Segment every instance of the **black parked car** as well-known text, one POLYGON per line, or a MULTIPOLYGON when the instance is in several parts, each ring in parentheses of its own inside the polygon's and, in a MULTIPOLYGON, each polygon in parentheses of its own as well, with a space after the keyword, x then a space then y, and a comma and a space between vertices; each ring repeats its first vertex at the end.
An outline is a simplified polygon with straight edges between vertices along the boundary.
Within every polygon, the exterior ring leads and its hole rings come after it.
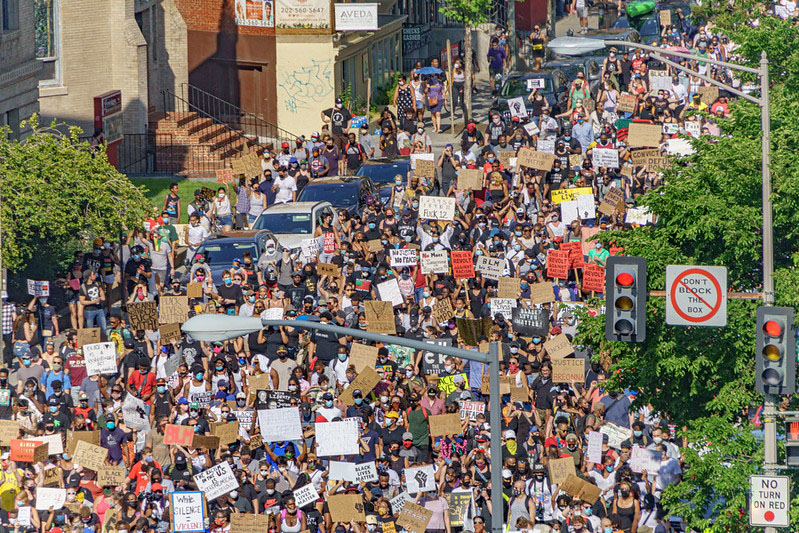
POLYGON ((539 71, 524 74, 518 73, 509 75, 499 92, 499 96, 495 100, 491 107, 491 111, 498 111, 506 122, 510 123, 512 117, 508 105, 508 100, 517 97, 527 98, 533 89, 528 89, 528 80, 538 80, 534 83, 544 86, 540 90, 552 110, 553 115, 560 114, 565 107, 568 95, 569 79, 560 69, 546 68, 539 71))
POLYGON ((297 198, 297 202, 306 202, 329 201, 335 209, 346 209, 352 214, 357 214, 371 202, 380 201, 378 188, 374 184, 367 176, 338 176, 317 178, 305 186, 297 198))

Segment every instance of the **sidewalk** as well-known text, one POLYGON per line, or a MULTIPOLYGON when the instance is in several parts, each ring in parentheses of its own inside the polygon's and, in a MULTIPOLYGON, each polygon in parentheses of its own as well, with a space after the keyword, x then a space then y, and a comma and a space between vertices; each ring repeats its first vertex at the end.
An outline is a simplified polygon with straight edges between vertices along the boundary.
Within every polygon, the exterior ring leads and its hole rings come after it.
MULTIPOLYGON (((433 133, 429 113, 427 113, 425 119, 426 128, 431 138, 433 145, 433 152, 440 154, 446 144, 451 143, 456 146, 465 127, 462 111, 459 105, 455 111, 454 118, 454 136, 450 124, 451 117, 448 98, 446 108, 442 112, 442 117, 441 121, 442 133, 433 133)), ((479 127, 484 127, 487 121, 488 112, 495 99, 491 94, 490 85, 485 73, 481 72, 476 75, 475 83, 477 92, 472 94, 472 116, 479 127)))

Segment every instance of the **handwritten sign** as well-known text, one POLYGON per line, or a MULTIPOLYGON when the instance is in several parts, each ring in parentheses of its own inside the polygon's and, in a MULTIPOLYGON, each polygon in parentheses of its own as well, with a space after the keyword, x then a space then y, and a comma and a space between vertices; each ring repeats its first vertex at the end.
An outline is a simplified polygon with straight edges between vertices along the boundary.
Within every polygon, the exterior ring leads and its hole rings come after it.
POLYGON ((449 299, 445 298, 435 302, 432 309, 434 321, 438 324, 448 322, 455 314, 449 299))
POLYGON ((498 287, 497 294, 499 298, 504 298, 515 299, 519 298, 520 290, 520 279, 512 277, 501 277, 498 281, 498 287))
POLYGON ((627 141, 628 146, 633 148, 638 147, 655 147, 659 146, 662 136, 661 125, 652 125, 632 122, 629 126, 627 141))
POLYGON ((337 277, 340 275, 340 268, 334 264, 322 263, 316 263, 317 272, 320 276, 324 276, 337 277))
POLYGON ((109 452, 105 448, 83 441, 77 443, 73 457, 73 461, 90 470, 97 472, 105 466, 105 460, 109 452))
POLYGON ((538 170, 549 171, 552 169, 555 158, 555 155, 551 153, 545 153, 541 151, 537 151, 527 147, 521 147, 518 152, 517 157, 517 164, 522 167, 532 168, 538 170))
POLYGON ((85 361, 86 371, 89 376, 93 376, 103 374, 114 374, 118 371, 116 358, 117 356, 116 347, 113 342, 105 342, 101 343, 85 344, 82 349, 83 356, 85 361))
POLYGON ((364 302, 367 322, 367 330, 376 333, 382 333, 392 335, 396 335, 396 328, 393 310, 393 306, 392 302, 387 302, 372 300, 368 300, 364 302))
POLYGON ((571 456, 560 459, 554 459, 550 458, 548 462, 549 477, 551 483, 559 485, 568 478, 569 475, 576 475, 574 460, 571 456))
POLYGON ((423 275, 434 273, 444 274, 448 272, 448 265, 447 250, 442 250, 440 251, 425 251, 421 252, 421 270, 423 275))
POLYGON ((624 207, 624 193, 620 188, 612 187, 606 193, 599 207, 600 212, 606 215, 611 215, 616 211, 623 211, 624 207))
POLYGON ((574 475, 570 475, 562 484, 559 488, 574 498, 593 504, 597 501, 601 493, 601 489, 595 485, 587 482, 574 475))
POLYGON ((619 168, 619 153, 617 149, 599 148, 594 148, 591 150, 592 154, 592 163, 595 168, 605 167, 608 168, 619 168))
POLYGON ((137 330, 154 331, 158 326, 158 317, 157 304, 153 301, 147 301, 149 302, 129 303, 127 307, 130 325, 133 330, 137 330))
POLYGON ((184 323, 188 318, 188 296, 161 296, 160 302, 159 320, 161 324, 184 323))
POLYGON ((99 445, 100 437, 100 430, 90 431, 76 431, 68 430, 67 435, 67 451, 72 455, 74 455, 78 442, 84 441, 94 445, 99 445))
POLYGON ((565 334, 562 333, 557 335, 553 338, 548 340, 544 343, 544 348, 552 360, 563 358, 575 352, 574 351, 568 338, 565 334))
POLYGON ((101 487, 107 487, 105 486, 115 487, 124 484, 127 479, 127 468, 123 465, 120 466, 108 465, 97 471, 97 485, 101 487))
POLYGON ((418 261, 417 251, 413 249, 390 249, 390 265, 393 267, 415 267, 418 261))
POLYGON ((505 263, 504 259, 480 256, 477 261, 475 269, 481 273, 485 279, 499 280, 503 276, 505 268, 505 263))
POLYGON ((359 435, 359 429, 357 421, 354 418, 341 421, 316 423, 317 456, 324 457, 347 455, 355 455, 359 453, 358 439, 359 435))
POLYGON ((163 345, 171 343, 173 341, 180 341, 182 336, 182 332, 180 328, 180 323, 163 324, 159 328, 160 340, 163 345))
POLYGON ((447 197, 421 196, 419 202, 419 218, 437 220, 452 221, 454 218, 456 203, 456 199, 447 197))
POLYGON ((551 191, 551 199, 553 203, 558 204, 564 201, 576 201, 579 195, 593 195, 593 191, 591 187, 577 187, 579 188, 565 189, 559 189, 551 191))
POLYGON ((101 333, 100 328, 82 328, 77 330, 77 343, 79 348, 82 348, 84 345, 98 343, 101 341, 101 333))
POLYGON ((530 284, 531 299, 532 303, 537 305, 555 301, 555 297, 552 282, 542 282, 538 283, 530 284))
POLYGON ((350 349, 349 356, 350 362, 355 368, 356 372, 360 372, 367 367, 375 368, 379 349, 375 346, 371 346, 363 344, 357 342, 353 342, 350 349))
POLYGON ((217 183, 233 183, 234 177, 233 169, 229 168, 223 169, 216 169, 216 179, 217 183))
POLYGON ((624 93, 619 96, 617 106, 616 108, 617 112, 624 113, 622 112, 634 113, 637 101, 637 97, 635 95, 624 93))
POLYGON ((209 501, 237 489, 239 484, 228 462, 223 461, 215 465, 194 475, 193 478, 197 486, 204 494, 209 501))
POLYGON ((400 290, 397 278, 390 278, 384 282, 377 284, 377 289, 381 300, 385 302, 390 302, 395 307, 403 304, 404 299, 400 290))
POLYGON ((589 433, 586 457, 588 461, 597 464, 602 463, 602 450, 603 434, 597 431, 592 431, 589 433))
POLYGON ((719 91, 718 87, 714 86, 700 86, 698 90, 700 97, 701 102, 707 104, 708 106, 712 104, 717 100, 719 95, 719 91))
POLYGON ((51 506, 54 510, 63 508, 66 500, 66 490, 63 488, 36 487, 36 510, 41 511, 48 511, 51 506))
POLYGON ((350 384, 348 388, 343 391, 339 397, 340 400, 347 405, 354 405, 354 399, 352 396, 353 391, 360 390, 364 396, 368 395, 380 381, 380 377, 373 365, 370 367, 364 367, 350 384))
POLYGON ((170 494, 172 515, 172 531, 176 533, 201 533, 205 531, 204 523, 205 519, 203 493, 199 491, 192 491, 188 492, 175 492, 170 494))
POLYGON ((552 369, 552 379, 553 383, 568 383, 573 382, 582 383, 585 379, 585 360, 574 358, 551 359, 552 369))
POLYGON ((408 500, 403 507, 396 522, 396 525, 402 527, 409 533, 424 533, 430 520, 434 512, 408 500))

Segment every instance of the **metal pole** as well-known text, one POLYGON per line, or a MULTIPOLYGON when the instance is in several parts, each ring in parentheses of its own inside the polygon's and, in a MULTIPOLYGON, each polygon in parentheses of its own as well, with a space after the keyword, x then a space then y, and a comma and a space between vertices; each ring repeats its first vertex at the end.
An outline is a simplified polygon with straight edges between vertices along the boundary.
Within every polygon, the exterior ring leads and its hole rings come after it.
MULTIPOLYGON (((659 47, 638 43, 629 43, 624 41, 602 40, 604 46, 625 46, 631 48, 638 48, 649 51, 692 60, 697 60, 697 56, 687 53, 667 50, 659 47)), ((754 68, 710 58, 701 58, 702 62, 726 67, 731 69, 760 75, 762 72, 761 68, 754 68)))
POLYGON ((454 104, 454 93, 453 72, 451 43, 448 38, 446 42, 447 66, 448 77, 447 82, 449 86, 449 97, 450 119, 450 126, 451 132, 454 136, 454 115, 455 111, 454 104))
POLYGON ((516 69, 518 50, 518 45, 516 33, 515 12, 515 4, 517 0, 507 0, 507 24, 510 53, 510 70, 516 69))
POLYGON ((502 460, 501 403, 499 365, 499 342, 490 342, 489 347, 489 391, 490 395, 489 402, 490 413, 489 418, 491 438, 490 443, 491 465, 491 501, 492 505, 491 522, 491 533, 499 533, 503 532, 504 514, 504 504, 502 478, 503 464, 502 460))

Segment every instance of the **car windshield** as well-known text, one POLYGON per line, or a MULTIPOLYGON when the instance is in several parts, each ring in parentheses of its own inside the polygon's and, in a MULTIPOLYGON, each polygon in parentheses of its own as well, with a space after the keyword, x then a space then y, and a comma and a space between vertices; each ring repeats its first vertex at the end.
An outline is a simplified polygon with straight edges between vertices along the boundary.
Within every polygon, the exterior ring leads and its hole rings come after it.
POLYGON ((257 246, 253 241, 247 242, 238 242, 210 243, 203 245, 199 251, 206 257, 206 262, 210 265, 232 265, 233 259, 240 258, 244 252, 249 252, 256 261, 258 256, 257 246))
POLYGON ((336 206, 349 206, 356 205, 358 201, 357 193, 359 188, 357 183, 332 183, 328 184, 321 184, 304 187, 297 200, 298 202, 313 201, 327 201, 336 206))
POLYGON ((265 212, 259 217, 254 225, 253 229, 269 229, 275 234, 308 234, 312 233, 312 215, 309 213, 273 213, 265 212))
POLYGON ((394 177, 398 174, 403 177, 404 182, 409 168, 409 161, 403 160, 371 165, 362 165, 356 175, 369 177, 373 183, 380 184, 390 184, 394 182, 394 177))
MULTIPOLYGON (((523 78, 511 78, 506 81, 501 90, 501 96, 507 98, 512 98, 522 96, 527 96, 531 91, 527 89, 527 79, 523 78)), ((552 84, 552 80, 549 78, 538 78, 544 80, 545 84, 545 87, 542 92, 547 93, 553 93, 552 84)))

